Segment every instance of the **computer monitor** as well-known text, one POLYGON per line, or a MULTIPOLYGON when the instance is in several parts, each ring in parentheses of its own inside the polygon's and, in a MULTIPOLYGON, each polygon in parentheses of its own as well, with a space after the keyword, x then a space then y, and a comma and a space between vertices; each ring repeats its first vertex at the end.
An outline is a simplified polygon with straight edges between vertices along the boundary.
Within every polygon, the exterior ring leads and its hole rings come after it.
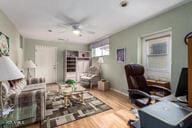
POLYGON ((182 68, 179 80, 176 92, 175 96, 177 97, 182 96, 187 96, 188 94, 188 68, 182 68))

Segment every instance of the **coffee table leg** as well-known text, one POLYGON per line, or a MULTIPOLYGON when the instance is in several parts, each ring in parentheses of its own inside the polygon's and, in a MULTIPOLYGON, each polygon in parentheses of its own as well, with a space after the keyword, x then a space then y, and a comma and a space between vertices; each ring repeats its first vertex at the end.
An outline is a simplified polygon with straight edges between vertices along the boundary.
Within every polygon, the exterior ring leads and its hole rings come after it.
POLYGON ((83 93, 80 93, 80 99, 81 103, 84 103, 83 93))
POLYGON ((64 96, 64 108, 67 108, 68 104, 68 96, 64 96))

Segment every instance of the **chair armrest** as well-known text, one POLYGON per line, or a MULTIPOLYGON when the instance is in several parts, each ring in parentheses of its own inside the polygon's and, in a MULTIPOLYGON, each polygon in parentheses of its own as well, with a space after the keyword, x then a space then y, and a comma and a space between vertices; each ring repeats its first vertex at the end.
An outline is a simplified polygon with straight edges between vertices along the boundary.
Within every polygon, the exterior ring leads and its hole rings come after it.
POLYGON ((95 77, 100 77, 97 75, 93 75, 90 77, 94 78, 95 77))
POLYGON ((157 89, 163 91, 165 91, 169 96, 171 94, 171 90, 167 88, 161 86, 155 85, 146 85, 151 89, 157 89))
POLYGON ((17 104, 29 105, 32 104, 34 102, 36 102, 40 100, 40 96, 46 97, 45 96, 45 90, 41 89, 41 90, 25 91, 23 91, 18 94, 16 93, 17 94, 13 94, 8 98, 11 99, 12 102, 10 103, 17 104))
POLYGON ((95 77, 100 77, 97 75, 93 75, 95 74, 86 76, 84 75, 80 76, 80 78, 84 76, 87 78, 90 78, 91 79, 95 77))
POLYGON ((137 95, 142 96, 146 98, 148 98, 148 100, 146 104, 147 105, 149 105, 152 99, 152 98, 148 93, 135 89, 128 89, 129 95, 130 93, 130 97, 132 100, 136 100, 133 98, 131 98, 131 94, 133 97, 133 95, 137 95))
POLYGON ((134 95, 140 95, 151 99, 151 97, 148 93, 135 89, 128 89, 128 92, 132 95, 136 94, 134 95))
POLYGON ((45 114, 46 106, 45 108, 46 93, 44 89, 40 89, 42 90, 38 90, 28 91, 22 92, 18 94, 14 94, 9 97, 10 101, 11 104, 15 104, 13 105, 17 108, 21 108, 27 106, 31 106, 36 105, 37 107, 36 116, 35 121, 39 121, 44 119, 45 118, 45 114))
POLYGON ((81 78, 81 76, 85 76, 86 73, 81 73, 80 76, 81 78))
POLYGON ((28 85, 23 88, 22 92, 26 91, 30 91, 35 90, 44 89, 46 92, 46 83, 39 83, 37 84, 32 84, 28 85))

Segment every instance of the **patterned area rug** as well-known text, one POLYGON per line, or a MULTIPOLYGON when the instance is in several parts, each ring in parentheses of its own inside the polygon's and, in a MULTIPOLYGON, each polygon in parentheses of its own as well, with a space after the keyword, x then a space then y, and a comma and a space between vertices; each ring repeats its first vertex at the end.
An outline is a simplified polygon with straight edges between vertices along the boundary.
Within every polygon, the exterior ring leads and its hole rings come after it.
POLYGON ((42 128, 53 128, 58 126, 61 125, 86 117, 103 112, 112 108, 100 100, 89 93, 85 93, 84 96, 84 102, 83 104, 78 102, 78 100, 74 98, 71 98, 69 105, 71 105, 66 108, 64 108, 63 103, 63 96, 54 94, 52 96, 48 96, 46 104, 46 119, 48 120, 43 121, 41 125, 42 128))

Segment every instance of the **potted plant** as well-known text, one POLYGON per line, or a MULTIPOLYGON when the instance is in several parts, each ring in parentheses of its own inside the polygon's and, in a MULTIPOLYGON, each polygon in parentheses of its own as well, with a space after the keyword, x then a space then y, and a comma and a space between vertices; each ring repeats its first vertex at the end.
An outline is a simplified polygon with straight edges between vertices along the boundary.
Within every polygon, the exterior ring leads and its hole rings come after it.
POLYGON ((68 79, 65 83, 70 86, 71 86, 73 91, 74 91, 77 84, 78 83, 74 80, 69 79, 69 81, 68 79))

